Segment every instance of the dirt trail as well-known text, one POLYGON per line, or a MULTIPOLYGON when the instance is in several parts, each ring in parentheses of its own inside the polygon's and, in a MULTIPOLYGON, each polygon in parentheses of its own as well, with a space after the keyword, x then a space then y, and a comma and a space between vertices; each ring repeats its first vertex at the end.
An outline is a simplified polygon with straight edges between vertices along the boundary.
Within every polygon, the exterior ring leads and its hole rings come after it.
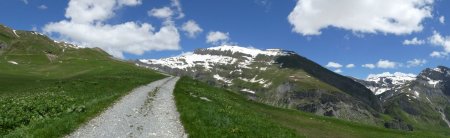
POLYGON ((179 79, 179 77, 169 77, 138 88, 134 90, 100 115, 89 122, 67 137, 72 138, 72 137, 81 138, 115 138, 119 137, 123 138, 128 137, 168 137, 172 138, 187 137, 183 127, 179 119, 179 113, 177 112, 173 95, 173 91, 176 83, 179 79))

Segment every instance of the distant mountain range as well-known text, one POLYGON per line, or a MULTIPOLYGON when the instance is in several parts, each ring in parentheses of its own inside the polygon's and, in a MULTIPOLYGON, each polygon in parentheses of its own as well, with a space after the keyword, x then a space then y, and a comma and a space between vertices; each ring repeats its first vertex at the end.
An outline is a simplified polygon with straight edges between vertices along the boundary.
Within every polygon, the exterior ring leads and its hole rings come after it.
POLYGON ((416 123, 424 124, 450 127, 450 102, 450 70, 448 67, 440 66, 435 68, 428 68, 424 70, 417 76, 410 74, 397 73, 393 74, 384 73, 384 74, 374 76, 370 76, 367 80, 356 80, 372 90, 382 102, 386 113, 393 115, 395 117, 400 118, 412 124, 418 124, 416 123))
POLYGON ((447 121, 450 116, 449 96, 450 90, 448 67, 439 67, 435 69, 427 69, 418 76, 401 73, 373 75, 366 80, 361 80, 343 76, 335 73, 306 58, 299 55, 292 51, 277 49, 270 49, 264 50, 235 46, 224 45, 216 47, 198 49, 193 52, 174 57, 159 59, 142 59, 136 61, 137 65, 146 67, 176 75, 186 75, 207 82, 212 85, 225 88, 242 94, 253 100, 275 106, 305 111, 320 115, 337 117, 342 119, 378 125, 383 125, 388 128, 408 130, 413 130, 414 126, 421 127, 431 126, 440 127, 448 127, 447 121))

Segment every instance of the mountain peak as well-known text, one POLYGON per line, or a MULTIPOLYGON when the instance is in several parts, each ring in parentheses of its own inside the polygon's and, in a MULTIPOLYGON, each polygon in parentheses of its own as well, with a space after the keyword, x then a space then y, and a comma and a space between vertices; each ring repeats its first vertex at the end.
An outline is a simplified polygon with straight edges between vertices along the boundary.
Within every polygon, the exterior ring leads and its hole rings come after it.
POLYGON ((377 74, 371 74, 367 77, 366 81, 372 81, 376 82, 381 81, 386 81, 384 80, 388 79, 393 83, 391 84, 395 84, 404 83, 406 81, 410 81, 415 80, 415 79, 417 75, 409 73, 396 72, 392 74, 389 72, 383 72, 385 73, 377 74))
POLYGON ((385 73, 377 74, 370 74, 365 81, 357 81, 363 84, 369 89, 376 95, 379 95, 384 93, 388 91, 395 91, 401 87, 399 86, 401 86, 415 80, 417 75, 413 74, 404 73, 398 72, 393 73, 387 72, 383 72, 385 73))
POLYGON ((436 85, 444 81, 444 79, 445 79, 450 76, 450 69, 447 67, 443 66, 439 66, 435 68, 428 68, 424 70, 419 74, 418 78, 422 79, 420 80, 428 81, 429 84, 434 86, 435 88, 436 86, 436 85))
POLYGON ((223 45, 221 46, 214 47, 208 48, 206 48, 206 50, 223 51, 229 51, 233 53, 241 53, 245 54, 250 55, 253 57, 255 57, 261 54, 261 55, 274 56, 281 56, 286 55, 295 54, 295 52, 281 49, 271 49, 261 50, 256 48, 250 47, 233 46, 229 45, 223 45))

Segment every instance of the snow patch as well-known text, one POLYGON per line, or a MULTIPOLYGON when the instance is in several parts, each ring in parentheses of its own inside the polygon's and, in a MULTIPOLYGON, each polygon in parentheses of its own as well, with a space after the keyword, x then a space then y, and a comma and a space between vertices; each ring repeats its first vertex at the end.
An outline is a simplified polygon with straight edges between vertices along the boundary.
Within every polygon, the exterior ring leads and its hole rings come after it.
POLYGON ((181 55, 181 56, 162 59, 151 59, 146 60, 144 59, 139 61, 143 62, 143 63, 160 65, 172 68, 185 69, 194 67, 197 65, 202 66, 207 70, 213 69, 213 65, 217 64, 222 65, 228 65, 233 64, 238 60, 236 59, 228 56, 208 55, 203 55, 190 53, 190 54, 181 55))
POLYGON ((441 68, 433 68, 433 70, 440 73, 444 73, 441 68))
POLYGON ((34 32, 30 32, 35 35, 39 35, 44 36, 44 34, 38 32, 32 31, 34 32))
POLYGON ((370 86, 367 88, 369 89, 377 95, 381 94, 387 91, 396 89, 396 86, 400 86, 412 81, 416 80, 417 76, 418 75, 413 74, 409 74, 398 72, 396 72, 392 74, 388 72, 383 72, 385 73, 377 74, 371 74, 367 77, 366 81, 373 82, 381 84, 381 86, 380 87, 376 87, 370 86), (393 84, 393 88, 392 86, 393 84))
POLYGON ((15 65, 18 65, 18 63, 14 61, 9 61, 7 62, 15 65))
POLYGON ((256 92, 249 89, 243 89, 240 91, 250 93, 252 94, 255 94, 256 92))
POLYGON ((386 78, 391 79, 393 84, 396 85, 403 84, 410 81, 416 80, 417 75, 413 74, 409 74, 398 72, 394 72, 396 73, 392 74, 388 72, 383 72, 385 73, 377 74, 371 74, 367 77, 366 81, 372 81, 377 82, 381 80, 379 79, 386 78))
POLYGON ((13 30, 13 33, 16 35, 14 36, 20 37, 16 32, 16 30, 13 30))
POLYGON ((200 99, 208 102, 211 102, 211 100, 206 97, 200 97, 200 99))
POLYGON ((435 80, 429 79, 428 84, 433 85, 433 87, 437 87, 435 86, 441 82, 441 81, 439 80, 435 80))
POLYGON ((251 79, 244 78, 240 77, 238 78, 240 79, 247 82, 254 83, 258 83, 262 85, 266 85, 267 84, 268 86, 272 85, 267 83, 268 82, 268 81, 261 78, 262 79, 255 79, 259 76, 257 75, 251 79))
POLYGON ((415 99, 419 98, 420 94, 419 92, 415 91, 414 92, 414 97, 415 99))
POLYGON ((213 76, 216 80, 224 82, 228 85, 232 85, 232 80, 230 80, 220 76, 221 75, 216 74, 213 76))
POLYGON ((263 87, 266 88, 270 87, 272 84, 272 82, 270 82, 265 84, 264 83, 263 87))
POLYGON ((430 104, 432 104, 431 100, 427 97, 426 98, 430 104))
POLYGON ((215 47, 207 48, 207 50, 228 51, 230 51, 234 54, 235 53, 241 53, 250 55, 254 58, 261 54, 261 55, 274 56, 279 56, 291 54, 287 51, 286 51, 279 49, 268 49, 264 51, 251 47, 242 47, 238 46, 222 45, 224 46, 219 46, 215 47))
POLYGON ((446 122, 446 123, 450 129, 450 121, 448 120, 447 120, 446 116, 443 112, 439 110, 439 112, 441 115, 441 117, 444 122, 446 122))
POLYGON ((370 89, 373 93, 374 91, 375 95, 379 95, 389 90, 391 90, 391 88, 385 88, 375 87, 369 86, 368 89, 370 89))

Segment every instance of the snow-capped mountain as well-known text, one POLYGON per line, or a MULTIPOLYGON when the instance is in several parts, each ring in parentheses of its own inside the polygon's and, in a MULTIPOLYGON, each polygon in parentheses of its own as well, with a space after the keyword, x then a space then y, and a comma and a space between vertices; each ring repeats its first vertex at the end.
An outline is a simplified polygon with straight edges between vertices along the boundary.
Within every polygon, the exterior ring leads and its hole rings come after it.
POLYGON ((394 91, 398 89, 407 83, 416 80, 417 75, 398 72, 396 72, 392 74, 388 72, 384 72, 386 73, 378 74, 370 74, 367 78, 364 83, 364 85, 377 95, 381 94, 388 91, 394 91))
POLYGON ((386 112, 405 120, 418 120, 418 122, 424 122, 425 124, 434 125, 445 127, 450 127, 450 103, 450 69, 443 66, 439 66, 435 68, 428 68, 422 71, 419 75, 399 73, 389 74, 391 73, 386 73, 375 75, 371 75, 365 80, 356 80, 374 92, 383 103, 386 112))
MULTIPOLYGON (((269 49, 265 50, 265 51, 253 48, 248 48, 236 46, 223 45, 225 46, 221 46, 204 49, 200 49, 193 53, 186 53, 179 56, 169 58, 161 59, 145 59, 139 60, 140 62, 153 65, 158 65, 175 69, 179 69, 184 70, 197 67, 202 67, 207 70, 211 69, 217 65, 232 65, 236 63, 238 64, 239 68, 251 68, 248 66, 255 62, 255 58, 259 55, 264 56, 280 56, 292 54, 295 54, 295 52, 278 49, 269 49), (214 54, 218 52, 227 52, 223 55, 219 54, 214 54), (239 54, 243 54, 241 56, 235 57, 239 54)), ((196 69, 192 70, 196 72, 196 69)))
POLYGON ((256 48, 224 45, 210 48, 198 49, 191 53, 185 53, 178 56, 160 59, 143 59, 135 62, 139 65, 176 75, 187 75, 202 81, 240 93, 254 100, 271 105, 301 110, 315 113, 321 115, 334 116, 340 118, 373 123, 375 111, 380 111, 381 107, 380 103, 370 90, 348 78, 335 73, 305 58, 300 56, 294 52, 280 49, 273 49, 261 50, 256 48))

